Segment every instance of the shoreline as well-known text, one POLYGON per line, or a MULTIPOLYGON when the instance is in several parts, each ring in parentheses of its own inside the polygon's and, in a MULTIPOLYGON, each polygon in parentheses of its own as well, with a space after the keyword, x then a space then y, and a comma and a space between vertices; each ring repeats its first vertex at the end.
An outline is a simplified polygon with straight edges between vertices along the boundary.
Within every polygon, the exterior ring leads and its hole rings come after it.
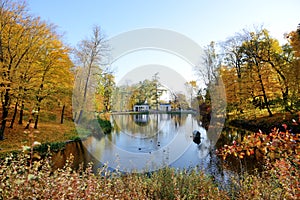
POLYGON ((292 126, 293 122, 292 121, 293 119, 298 120, 299 113, 292 114, 288 113, 276 113, 271 117, 267 116, 259 117, 252 119, 226 119, 225 123, 225 127, 227 125, 246 130, 253 132, 257 132, 260 130, 264 133, 269 133, 273 127, 277 127, 277 128, 282 126, 282 124, 286 124, 288 128, 292 126))
MULTIPOLYGON (((288 127, 292 127, 292 119, 298 120, 299 113, 295 114, 285 113, 278 113, 271 117, 265 116, 252 119, 228 119, 227 117, 224 126, 228 126, 253 132, 257 132, 260 130, 265 133, 268 134, 274 126, 278 127, 282 125, 282 124, 286 124, 288 127)), ((59 135, 60 134, 69 135, 68 137, 62 138, 57 137, 55 140, 49 141, 45 138, 37 138, 34 140, 41 142, 42 146, 46 147, 50 145, 51 149, 56 150, 60 150, 64 148, 65 144, 72 142, 75 142, 79 140, 83 140, 85 138, 80 137, 75 129, 73 130, 69 130, 66 132, 56 132, 55 134, 59 135)), ((10 145, 9 144, 5 144, 0 141, 0 155, 16 152, 22 152, 22 146, 25 145, 30 146, 28 139, 23 139, 27 143, 17 141, 15 136, 11 138, 7 137, 4 141, 9 139, 10 143, 17 145, 18 144, 21 146, 11 147, 5 147, 10 145)), ((183 112, 177 112, 158 112, 165 114, 193 114, 193 111, 183 112)), ((121 112, 123 113, 110 113, 113 114, 157 114, 150 112, 145 113, 143 112, 125 112, 127 113, 121 112)), ((43 130, 42 133, 43 134, 49 131, 47 130, 43 130)), ((13 134, 18 135, 17 131, 13 134)))
POLYGON ((150 110, 148 111, 141 111, 137 112, 133 111, 121 111, 111 112, 110 114, 114 115, 118 115, 135 114, 195 114, 198 112, 191 110, 184 110, 178 111, 180 110, 172 111, 168 111, 154 110, 150 110))

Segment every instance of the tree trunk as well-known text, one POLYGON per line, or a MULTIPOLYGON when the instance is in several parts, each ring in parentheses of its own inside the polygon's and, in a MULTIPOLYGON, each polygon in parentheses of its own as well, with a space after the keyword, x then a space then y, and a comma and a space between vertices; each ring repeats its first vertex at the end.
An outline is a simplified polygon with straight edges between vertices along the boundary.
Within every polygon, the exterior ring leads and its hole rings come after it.
POLYGON ((4 110, 2 116, 3 119, 2 120, 0 131, 0 140, 3 140, 4 138, 4 133, 6 124, 6 120, 8 113, 6 110, 4 110))
POLYGON ((63 124, 64 120, 64 116, 65 106, 64 104, 61 112, 61 124, 63 124))
POLYGON ((2 35, 0 32, 0 62, 3 62, 3 56, 2 43, 2 35))
POLYGON ((29 119, 29 121, 28 121, 26 126, 25 129, 29 129, 30 125, 30 124, 33 120, 34 119, 29 119))
POLYGON ((78 119, 77 120, 75 119, 77 124, 79 124, 81 120, 83 112, 82 108, 79 113, 78 119))
POLYGON ((272 68, 275 69, 275 70, 278 74, 280 78, 281 78, 283 82, 283 87, 285 88, 282 88, 282 92, 283 104, 286 111, 290 111, 290 109, 288 105, 289 88, 286 76, 278 69, 276 67, 274 63, 269 59, 267 62, 270 64, 271 64, 272 68))
POLYGON ((269 101, 266 94, 264 85, 262 79, 262 77, 259 70, 258 71, 259 80, 261 87, 261 89, 263 93, 264 102, 265 104, 270 117, 273 116, 273 115, 270 109, 269 101))
POLYGON ((76 121, 77 113, 78 112, 75 112, 72 120, 74 123, 76 121))
MULTIPOLYGON (((4 116, 4 110, 3 108, 2 119, 0 130, 0 140, 3 140, 4 138, 4 131, 6 123, 5 119, 7 118, 4 116), (4 128, 3 126, 4 124, 4 128)), ((3 58, 2 43, 2 33, 0 36, 0 59, 1 65, 2 67, 3 58)))
MULTIPOLYGON (((91 73, 91 67, 92 67, 90 63, 88 70, 88 72, 85 84, 84 91, 83 100, 82 105, 85 105, 86 103, 87 94, 89 81, 91 73)), ((76 122, 79 123, 81 119, 83 113, 83 109, 81 109, 77 120, 76 122)))
POLYGON ((7 119, 9 110, 9 89, 7 89, 4 96, 4 102, 2 104, 2 120, 0 130, 0 140, 3 140, 4 138, 4 134, 6 126, 7 119))
POLYGON ((283 103, 286 111, 292 112, 291 111, 288 104, 288 100, 289 88, 287 87, 286 86, 284 91, 282 91, 282 93, 283 103))
POLYGON ((14 122, 16 118, 18 105, 18 102, 15 103, 15 104, 13 116, 11 121, 10 128, 13 128, 14 122))
POLYGON ((35 122, 34 129, 37 129, 38 128, 38 124, 40 111, 40 106, 38 106, 36 116, 35 122))
POLYGON ((20 111, 18 124, 20 124, 20 126, 23 122, 23 118, 24 106, 24 102, 22 102, 20 111))

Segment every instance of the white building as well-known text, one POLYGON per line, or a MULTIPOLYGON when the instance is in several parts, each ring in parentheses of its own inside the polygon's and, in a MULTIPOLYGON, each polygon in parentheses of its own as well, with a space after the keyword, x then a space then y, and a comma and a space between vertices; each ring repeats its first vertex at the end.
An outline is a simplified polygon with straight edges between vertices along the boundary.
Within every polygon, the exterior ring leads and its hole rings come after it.
POLYGON ((144 104, 140 105, 134 105, 133 110, 135 112, 140 112, 149 111, 149 105, 147 104, 144 104))
POLYGON ((161 111, 171 111, 171 105, 169 104, 160 104, 160 107, 159 107, 161 111))

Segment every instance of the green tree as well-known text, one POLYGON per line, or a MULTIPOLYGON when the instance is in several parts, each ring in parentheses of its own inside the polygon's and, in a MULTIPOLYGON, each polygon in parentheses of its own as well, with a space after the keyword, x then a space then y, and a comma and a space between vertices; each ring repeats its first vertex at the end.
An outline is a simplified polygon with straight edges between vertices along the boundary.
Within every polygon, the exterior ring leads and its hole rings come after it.
POLYGON ((103 110, 107 112, 111 111, 112 104, 113 92, 115 89, 115 85, 114 78, 113 74, 109 73, 102 73, 98 84, 98 89, 97 94, 100 95, 97 101, 99 100, 100 101, 96 103, 99 103, 103 105, 103 110))
POLYGON ((147 103, 148 104, 151 106, 156 106, 156 102, 158 102, 157 96, 159 99, 159 93, 156 91, 158 91, 157 82, 154 80, 150 80, 146 79, 146 80, 141 81, 137 84, 134 85, 131 92, 131 104, 132 106, 136 104, 140 105, 143 104, 147 103))

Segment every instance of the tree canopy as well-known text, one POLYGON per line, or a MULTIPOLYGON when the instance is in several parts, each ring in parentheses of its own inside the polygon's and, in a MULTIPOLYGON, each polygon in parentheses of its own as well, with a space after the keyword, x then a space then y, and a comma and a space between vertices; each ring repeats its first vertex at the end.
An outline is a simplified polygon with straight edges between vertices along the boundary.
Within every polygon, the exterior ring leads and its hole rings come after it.
MULTIPOLYGON (((2 108, 2 113, 0 135, 0 139, 4 139, 4 132, 8 119, 12 116, 11 125, 13 124, 19 105, 22 112, 25 107, 33 111, 36 129, 37 127, 39 113, 42 105, 42 101, 53 99, 65 101, 61 94, 66 94, 71 95, 67 91, 72 87, 73 81, 73 76, 70 69, 73 65, 69 57, 69 49, 63 44, 55 30, 54 26, 43 21, 39 18, 29 14, 25 4, 6 0, 1 2, 0 9, 0 74, 1 86, 0 93, 2 108), (14 113, 10 110, 14 104, 14 113)), ((18 122, 22 122, 21 118, 18 122)))

